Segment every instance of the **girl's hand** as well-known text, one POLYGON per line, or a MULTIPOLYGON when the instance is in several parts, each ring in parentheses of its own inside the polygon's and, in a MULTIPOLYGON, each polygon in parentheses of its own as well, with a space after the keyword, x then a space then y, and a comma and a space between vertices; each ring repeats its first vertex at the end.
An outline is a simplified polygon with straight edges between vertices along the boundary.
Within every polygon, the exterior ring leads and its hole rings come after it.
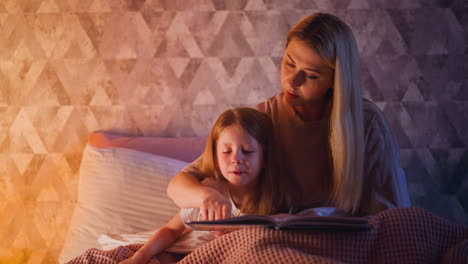
POLYGON ((133 256, 118 263, 121 264, 146 264, 147 262, 138 255, 138 252, 136 252, 133 256))
POLYGON ((230 233, 230 231, 211 231, 213 235, 217 238, 218 238, 223 235, 230 233))
POLYGON ((134 258, 136 257, 133 256, 120 262, 118 263, 121 264, 136 264, 140 263, 134 258))
POLYGON ((229 199, 219 192, 215 190, 210 188, 206 188, 202 198, 202 204, 200 208, 201 215, 203 220, 215 220, 227 218, 231 217, 231 203, 229 199))

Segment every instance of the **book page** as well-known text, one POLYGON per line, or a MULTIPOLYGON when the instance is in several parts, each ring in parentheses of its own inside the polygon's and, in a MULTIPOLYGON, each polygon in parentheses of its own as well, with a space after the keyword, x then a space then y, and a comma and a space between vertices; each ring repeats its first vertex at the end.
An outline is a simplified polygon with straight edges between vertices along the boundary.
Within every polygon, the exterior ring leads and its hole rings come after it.
POLYGON ((297 213, 296 215, 307 216, 349 216, 349 215, 342 211, 334 207, 313 207, 315 208, 311 208, 305 209, 297 213))
POLYGON ((290 220, 294 218, 297 218, 297 216, 293 214, 289 214, 283 213, 281 214, 277 214, 268 216, 273 220, 273 222, 276 224, 281 224, 290 220))

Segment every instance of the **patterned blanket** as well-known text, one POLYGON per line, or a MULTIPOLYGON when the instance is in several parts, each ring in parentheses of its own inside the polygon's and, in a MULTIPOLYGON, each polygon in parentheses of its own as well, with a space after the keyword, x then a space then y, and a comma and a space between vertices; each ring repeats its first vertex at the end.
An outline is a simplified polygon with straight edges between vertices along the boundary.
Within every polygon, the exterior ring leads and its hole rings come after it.
MULTIPOLYGON (((423 208, 407 208, 389 209, 374 216, 370 219, 371 231, 282 231, 259 227, 246 228, 222 236, 216 239, 187 255, 169 253, 165 252, 152 258, 151 263, 304 263, 464 263, 468 263, 468 227, 451 222, 436 216, 423 208)), ((90 249, 68 263, 72 264, 83 264, 93 263, 114 264, 133 255, 141 245, 122 246, 109 251, 103 251, 96 249, 90 249)))

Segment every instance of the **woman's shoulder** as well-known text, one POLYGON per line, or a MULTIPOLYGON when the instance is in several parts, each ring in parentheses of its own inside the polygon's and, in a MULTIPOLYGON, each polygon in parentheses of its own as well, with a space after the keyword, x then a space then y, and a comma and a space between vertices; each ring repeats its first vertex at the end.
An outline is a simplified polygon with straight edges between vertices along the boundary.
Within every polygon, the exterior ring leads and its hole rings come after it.
POLYGON ((275 126, 283 120, 285 119, 285 114, 288 112, 284 101, 283 94, 282 92, 272 97, 271 97, 263 102, 260 103, 254 107, 256 109, 264 113, 270 117, 275 126))
POLYGON ((387 142, 382 145, 396 144, 395 138, 394 138, 392 130, 382 111, 376 104, 371 101, 367 99, 363 98, 364 128, 365 132, 365 136, 364 140, 368 143, 374 142, 387 142))
POLYGON ((253 107, 256 109, 267 114, 267 115, 271 116, 278 111, 282 101, 282 93, 278 93, 280 94, 275 95, 260 103, 253 107))
POLYGON ((365 115, 374 115, 378 114, 382 112, 376 104, 370 100, 365 98, 363 98, 363 110, 365 115))
POLYGON ((365 130, 367 131, 372 128, 376 126, 386 126, 387 122, 383 113, 381 109, 373 102, 365 98, 363 98, 363 114, 365 130))

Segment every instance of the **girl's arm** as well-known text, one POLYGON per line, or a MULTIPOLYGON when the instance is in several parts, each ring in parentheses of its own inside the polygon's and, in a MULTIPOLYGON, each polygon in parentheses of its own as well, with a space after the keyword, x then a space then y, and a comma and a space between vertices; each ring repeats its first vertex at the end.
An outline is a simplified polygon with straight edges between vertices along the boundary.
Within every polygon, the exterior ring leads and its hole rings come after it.
POLYGON ((230 217, 231 207, 231 203, 229 199, 219 192, 200 183, 192 174, 182 171, 172 178, 168 186, 167 193, 170 198, 181 208, 199 208, 203 219, 208 220, 215 220, 230 217))
POLYGON ((159 229, 132 257, 121 262, 118 264, 132 264, 147 263, 151 257, 160 253, 171 245, 186 229, 186 228, 182 221, 179 213, 177 213, 167 224, 159 229))

